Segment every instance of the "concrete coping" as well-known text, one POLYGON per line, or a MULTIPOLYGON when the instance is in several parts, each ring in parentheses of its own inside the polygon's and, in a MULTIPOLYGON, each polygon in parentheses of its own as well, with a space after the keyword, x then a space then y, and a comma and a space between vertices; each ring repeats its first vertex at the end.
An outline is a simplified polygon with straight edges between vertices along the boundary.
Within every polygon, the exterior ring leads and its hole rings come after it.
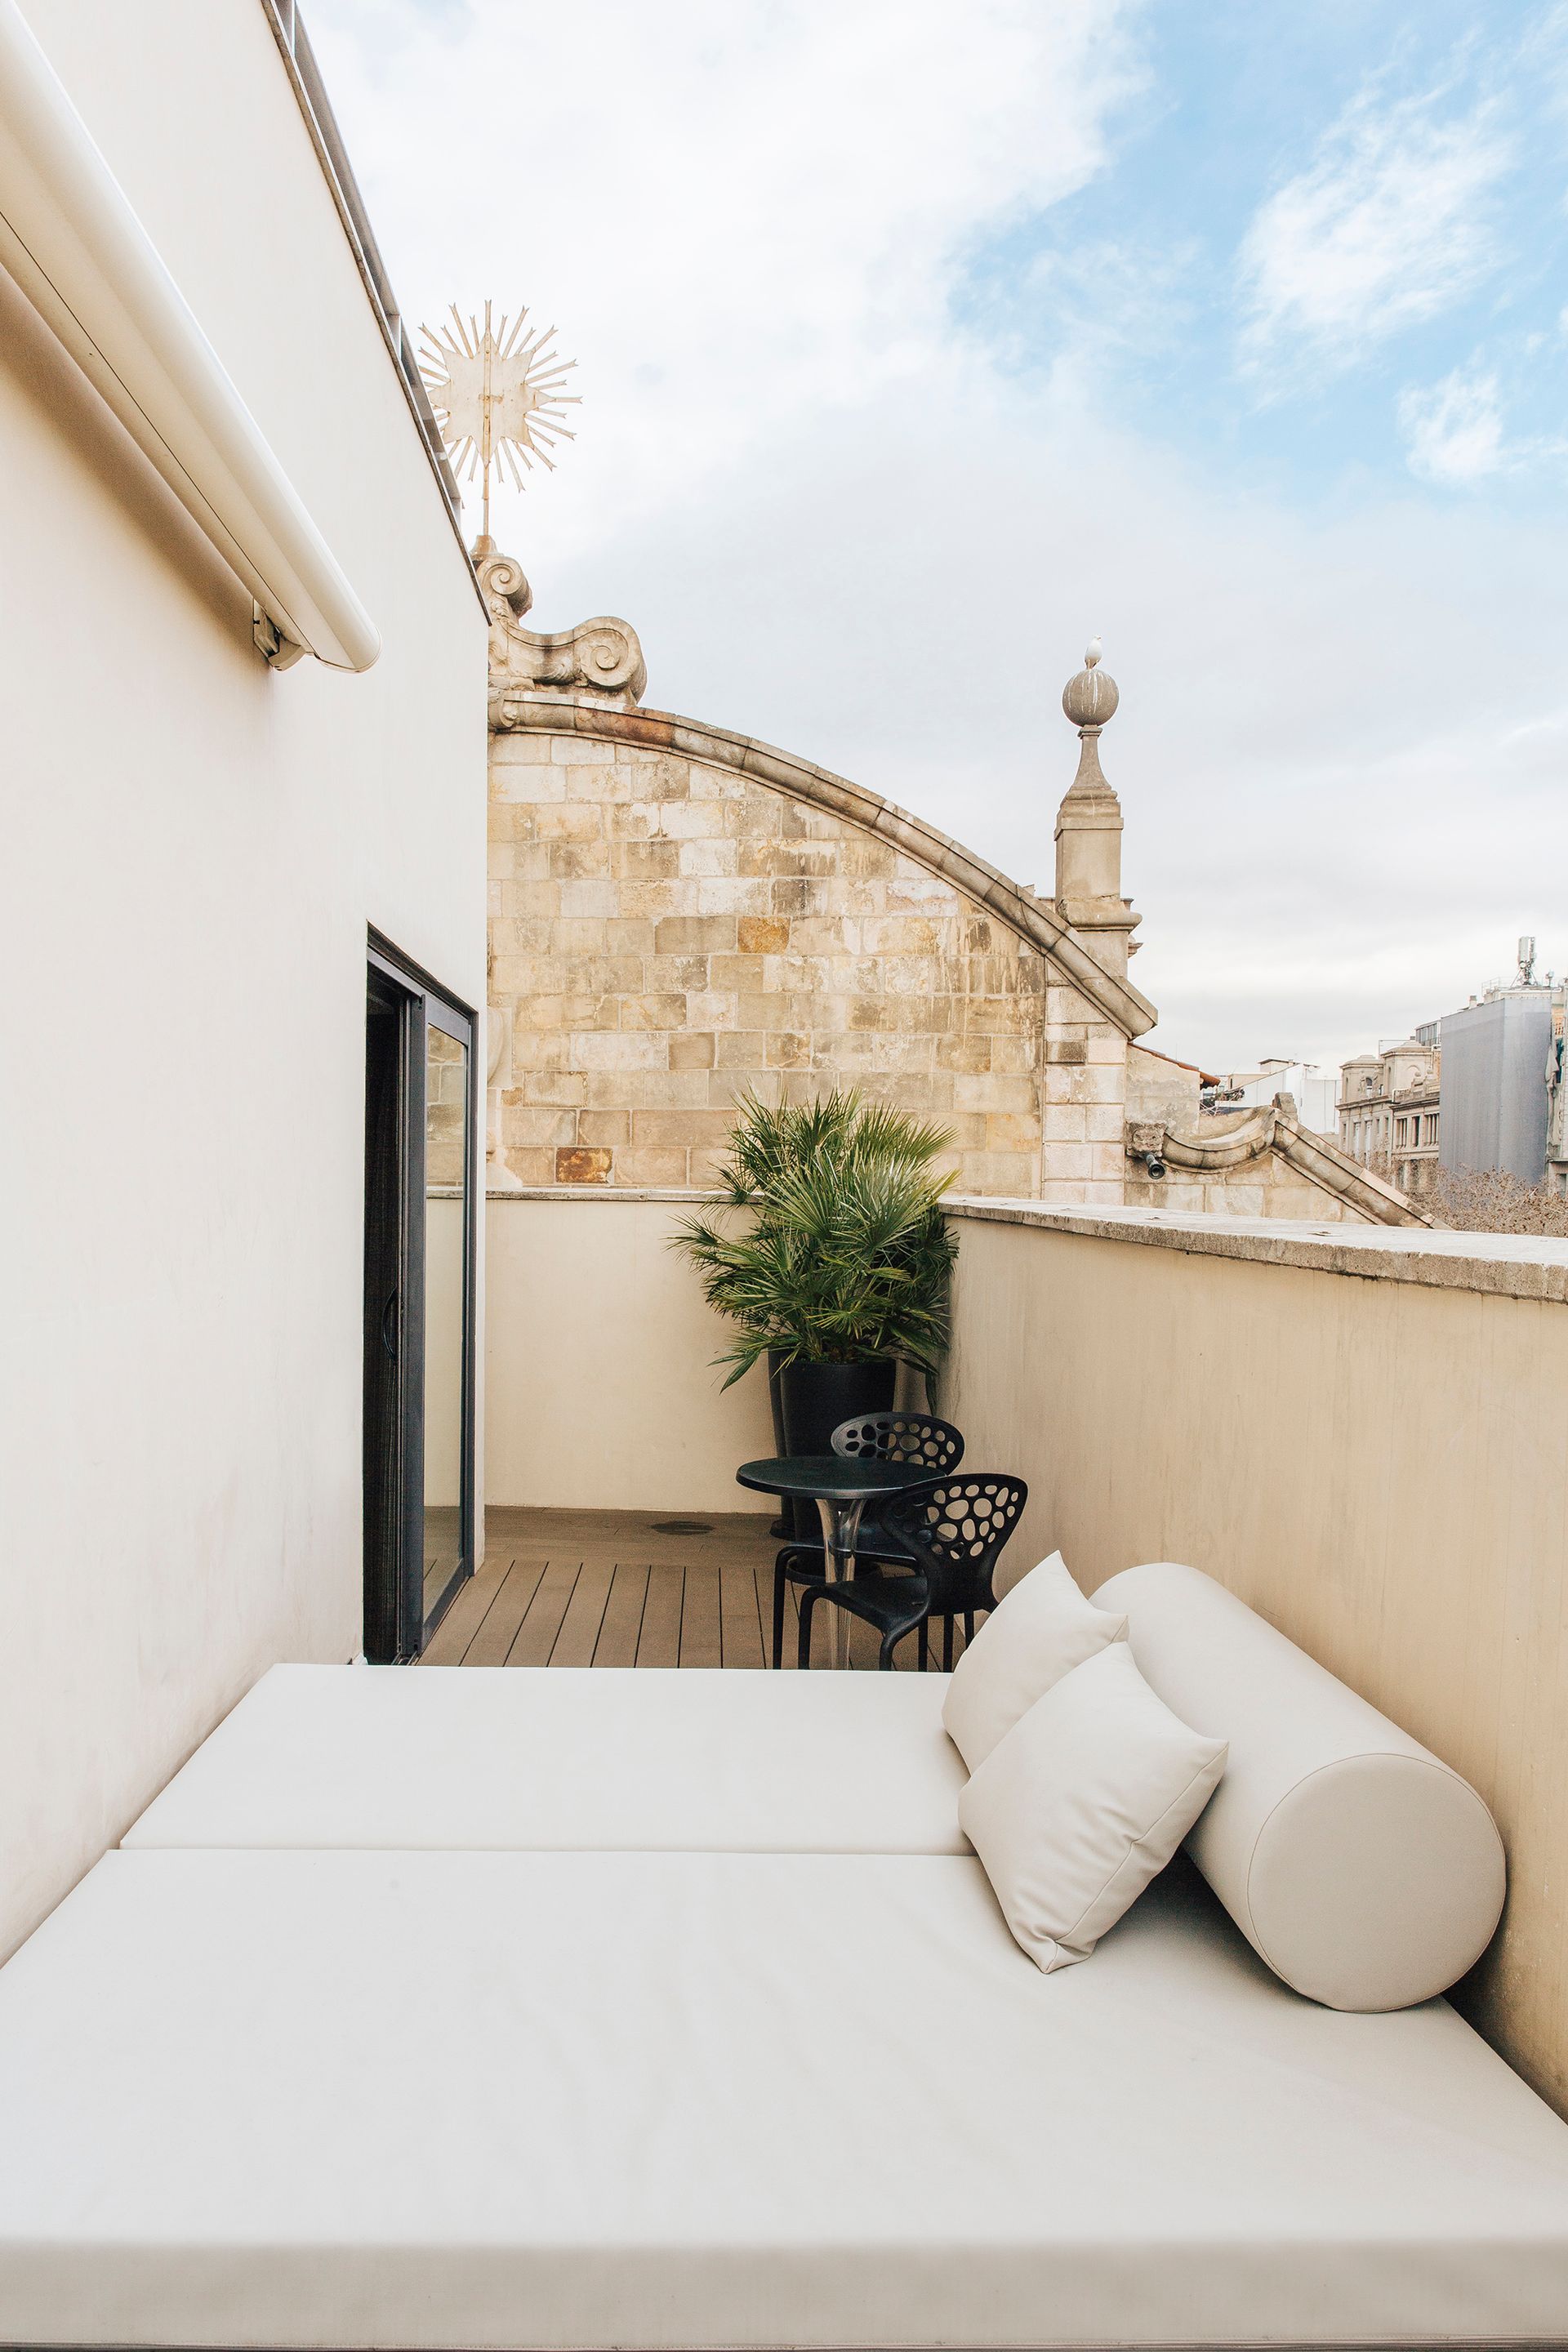
MULTIPOLYGON (((1508 1297, 1568 1303, 1568 1238, 1248 1218, 1143 1209, 1057 1209, 1029 1200, 949 1196, 947 1211, 962 1220, 1025 1225, 1072 1235, 1356 1277, 1486 1293, 1508 1297)), ((489 1192, 489 1202, 639 1202, 678 1206, 715 1204, 724 1197, 710 1190, 586 1186, 528 1188, 489 1192)))
POLYGON ((1348 1276, 1568 1304, 1568 1238, 1241 1217, 1144 1209, 1054 1209, 1034 1202, 949 1196, 949 1212, 969 1221, 1022 1224, 1086 1237, 1348 1276))
POLYGON ((511 1202, 601 1202, 716 1205, 727 1197, 714 1190, 695 1188, 647 1188, 584 1183, 578 1184, 489 1190, 486 1196, 490 1204, 511 1202))

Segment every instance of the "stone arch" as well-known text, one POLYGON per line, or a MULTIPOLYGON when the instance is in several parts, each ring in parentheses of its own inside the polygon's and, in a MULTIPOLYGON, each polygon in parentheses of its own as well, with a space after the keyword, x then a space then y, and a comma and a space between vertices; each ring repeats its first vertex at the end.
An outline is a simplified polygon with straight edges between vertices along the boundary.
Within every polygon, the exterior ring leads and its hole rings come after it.
POLYGON ((723 730, 579 698, 508 691, 491 714, 492 999, 512 1038, 495 1123, 511 1181, 665 1188, 707 1182, 742 1087, 795 1095, 851 1082, 949 1126, 960 1189, 1041 1198, 1053 1173, 1108 1184, 1121 1179, 1124 1028, 1109 1012, 1147 1026, 1142 1000, 1085 956, 1048 908, 929 826, 824 771, 723 730))
MULTIPOLYGON (((574 734, 591 740, 660 751, 746 776, 807 804, 826 811, 896 848, 934 877, 948 882, 1047 960, 1061 979, 1131 1040, 1154 1026, 1156 1009, 1131 984, 1109 972, 1084 949, 1051 905, 1013 881, 973 852, 900 807, 802 758, 738 733, 666 712, 621 707, 586 696, 573 699, 500 687, 490 696, 491 733, 574 734)), ((611 625, 587 624, 584 630, 611 625)))

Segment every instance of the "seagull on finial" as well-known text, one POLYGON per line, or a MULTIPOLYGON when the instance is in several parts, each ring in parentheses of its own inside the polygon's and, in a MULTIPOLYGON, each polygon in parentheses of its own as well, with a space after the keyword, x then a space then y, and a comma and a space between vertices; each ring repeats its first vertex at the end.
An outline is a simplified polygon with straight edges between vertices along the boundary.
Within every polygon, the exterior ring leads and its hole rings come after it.
POLYGON ((1092 668, 1100 662, 1103 650, 1101 637, 1097 634, 1089 643, 1084 658, 1086 668, 1092 668))

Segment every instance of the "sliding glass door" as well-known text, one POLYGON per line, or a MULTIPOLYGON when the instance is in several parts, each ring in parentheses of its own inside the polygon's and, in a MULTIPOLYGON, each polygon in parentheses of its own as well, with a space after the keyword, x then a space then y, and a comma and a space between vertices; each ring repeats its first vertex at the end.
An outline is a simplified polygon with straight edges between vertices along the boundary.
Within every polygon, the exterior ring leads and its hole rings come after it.
POLYGON ((378 1663, 416 1656, 474 1563, 477 1512, 474 1490, 474 1378, 477 1153, 473 1015, 385 941, 372 935, 367 994, 365 1254, 364 1527, 365 1650, 378 1663))
POLYGON ((422 1621, 427 1633, 472 1564, 471 1517, 465 1514, 469 1312, 468 1283, 472 1139, 472 1026, 447 1005, 427 999, 426 1017, 424 1307, 422 1475, 423 1521, 422 1621))

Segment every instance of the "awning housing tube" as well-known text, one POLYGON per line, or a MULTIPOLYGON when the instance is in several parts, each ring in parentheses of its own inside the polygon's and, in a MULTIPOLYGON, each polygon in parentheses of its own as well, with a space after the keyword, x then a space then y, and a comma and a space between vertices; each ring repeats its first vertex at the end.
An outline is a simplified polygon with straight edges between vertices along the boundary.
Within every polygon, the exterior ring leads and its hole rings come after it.
POLYGON ((0 259, 254 597, 281 644, 285 661, 296 646, 332 667, 363 672, 376 661, 379 635, 220 362, 14 1, 0 0, 0 259))

